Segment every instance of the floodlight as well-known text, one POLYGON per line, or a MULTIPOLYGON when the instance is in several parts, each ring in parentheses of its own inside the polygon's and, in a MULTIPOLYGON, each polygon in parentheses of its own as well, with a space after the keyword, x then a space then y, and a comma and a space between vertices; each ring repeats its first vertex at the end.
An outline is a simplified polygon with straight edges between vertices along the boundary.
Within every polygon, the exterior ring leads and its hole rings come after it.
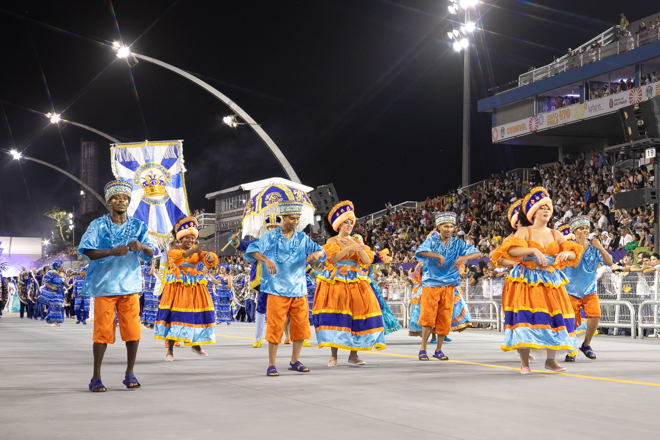
POLYGON ((125 46, 118 47, 117 52, 117 57, 123 59, 127 58, 131 53, 129 48, 128 47, 124 45, 125 46))

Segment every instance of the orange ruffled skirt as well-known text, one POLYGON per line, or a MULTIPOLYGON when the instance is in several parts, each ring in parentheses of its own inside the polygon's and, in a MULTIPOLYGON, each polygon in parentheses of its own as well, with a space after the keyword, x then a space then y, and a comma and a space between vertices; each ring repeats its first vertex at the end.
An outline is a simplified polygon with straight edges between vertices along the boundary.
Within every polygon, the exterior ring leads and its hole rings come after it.
POLYGON ((384 336, 384 327, 382 314, 378 300, 368 281, 355 277, 353 281, 347 282, 337 279, 330 281, 319 277, 313 305, 312 318, 319 347, 331 347, 357 351, 367 351, 375 348, 379 350, 386 348, 384 336))
POLYGON ((205 284, 197 283, 190 285, 185 285, 179 281, 165 285, 159 305, 155 326, 155 339, 181 341, 188 345, 215 344, 215 310, 212 299, 205 284))

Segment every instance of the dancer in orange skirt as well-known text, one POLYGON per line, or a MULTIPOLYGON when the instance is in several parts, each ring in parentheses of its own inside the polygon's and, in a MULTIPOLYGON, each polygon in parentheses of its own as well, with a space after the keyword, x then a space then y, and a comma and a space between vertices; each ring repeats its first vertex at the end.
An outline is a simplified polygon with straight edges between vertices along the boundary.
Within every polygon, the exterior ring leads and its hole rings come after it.
POLYGON ((313 319, 319 348, 324 347, 331 347, 331 357, 328 367, 337 366, 337 357, 338 349, 350 350, 348 363, 363 366, 366 362, 359 358, 357 352, 374 349, 381 350, 385 348, 383 317, 378 300, 370 285, 370 279, 366 273, 374 258, 374 254, 369 247, 352 239, 350 235, 356 220, 353 204, 349 201, 343 201, 333 207, 328 216, 329 222, 338 235, 331 237, 323 247, 327 255, 326 268, 317 278, 317 287, 314 298, 313 319))
POLYGON ((541 187, 535 187, 523 200, 522 205, 521 228, 511 237, 507 238, 504 242, 493 254, 493 263, 498 264, 501 259, 518 261, 507 277, 502 297, 505 314, 504 340, 501 347, 504 352, 519 349, 521 361, 521 374, 531 374, 529 363, 530 349, 547 349, 547 357, 545 368, 555 372, 566 371, 555 359, 556 351, 564 349, 571 351, 575 345, 576 323, 572 305, 564 286, 568 281, 562 270, 567 266, 574 266, 578 264, 583 252, 582 246, 566 240, 562 234, 547 227, 553 211, 552 202, 547 191, 541 187))
POLYGON ((159 304, 155 327, 155 338, 167 340, 168 348, 165 361, 173 361, 173 348, 176 341, 183 341, 186 346, 192 346, 192 351, 201 356, 208 355, 199 345, 215 343, 215 310, 211 296, 207 288, 207 282, 202 273, 198 268, 198 263, 202 263, 207 267, 215 267, 218 263, 218 258, 215 253, 203 251, 203 246, 194 246, 198 233, 198 225, 195 217, 185 217, 178 220, 172 232, 178 243, 172 247, 168 254, 169 269, 166 276, 166 284, 159 304))

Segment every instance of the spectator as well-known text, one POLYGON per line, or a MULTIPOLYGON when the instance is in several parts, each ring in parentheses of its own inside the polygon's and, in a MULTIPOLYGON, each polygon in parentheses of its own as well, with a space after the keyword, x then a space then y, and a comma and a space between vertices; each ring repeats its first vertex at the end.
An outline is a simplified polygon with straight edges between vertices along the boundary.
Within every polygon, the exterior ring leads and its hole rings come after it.
POLYGON ((620 25, 619 25, 621 30, 625 30, 629 26, 629 22, 625 16, 623 12, 620 15, 620 25))

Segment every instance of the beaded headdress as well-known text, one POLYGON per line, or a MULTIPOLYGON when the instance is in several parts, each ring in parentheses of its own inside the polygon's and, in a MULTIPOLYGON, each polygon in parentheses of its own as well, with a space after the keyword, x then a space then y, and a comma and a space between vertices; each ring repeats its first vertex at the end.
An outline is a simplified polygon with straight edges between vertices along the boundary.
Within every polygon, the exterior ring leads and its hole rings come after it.
POLYGON ((106 184, 104 190, 106 203, 114 196, 117 195, 124 195, 128 197, 130 202, 130 200, 133 188, 131 183, 125 181, 119 180, 115 180, 106 184))
POLYGON ((355 225, 356 217, 354 211, 354 205, 349 201, 342 201, 335 205, 331 210, 328 215, 328 220, 333 227, 334 231, 338 231, 341 224, 345 221, 351 219, 355 225))
POLYGON ((580 215, 582 216, 577 216, 572 219, 569 224, 570 226, 570 231, 574 233, 578 228, 585 226, 589 228, 591 228, 591 223, 589 217, 589 216, 580 215))
POLYGON ((84 266, 84 267, 79 268, 79 272, 84 272, 86 273, 88 268, 86 267, 88 266, 84 266))
POLYGON ((263 222, 267 230, 271 227, 276 227, 280 225, 281 223, 281 218, 279 215, 275 214, 270 214, 266 215, 263 222))
POLYGON ((568 239, 573 239, 575 238, 574 234, 572 234, 569 224, 564 224, 560 226, 557 229, 560 233, 568 239))
POLYGON ((519 214, 521 209, 522 201, 520 198, 519 200, 515 201, 509 208, 507 214, 510 224, 513 229, 515 229, 518 221, 519 214))
POLYGON ((530 223, 533 223, 533 216, 541 206, 549 206, 551 213, 553 212, 553 204, 548 192, 544 187, 535 187, 527 194, 523 200, 522 205, 523 212, 530 223))
POLYGON ((303 205, 301 202, 293 201, 279 201, 280 215, 284 216, 289 215, 300 215, 302 212, 303 205))
POLYGON ((439 212, 435 217, 435 222, 436 226, 438 226, 445 223, 451 223, 455 225, 456 223, 457 218, 457 214, 453 212, 449 211, 450 212, 439 212))
POLYGON ((192 216, 181 218, 177 223, 174 228, 176 235, 177 240, 181 240, 185 236, 191 234, 197 239, 199 235, 198 228, 198 223, 196 218, 192 216))

